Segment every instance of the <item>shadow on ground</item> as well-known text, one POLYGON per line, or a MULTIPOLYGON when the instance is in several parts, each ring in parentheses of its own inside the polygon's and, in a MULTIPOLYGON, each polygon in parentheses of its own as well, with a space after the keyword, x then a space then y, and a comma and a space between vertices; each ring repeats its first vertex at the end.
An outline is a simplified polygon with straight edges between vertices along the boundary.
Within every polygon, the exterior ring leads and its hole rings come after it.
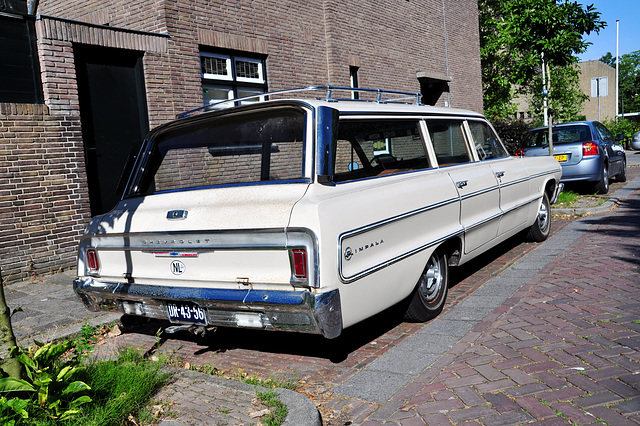
MULTIPOLYGON (((202 336, 197 336, 185 331, 172 334, 161 331, 171 325, 168 321, 150 320, 127 316, 122 317, 123 333, 137 333, 158 336, 158 341, 175 340, 192 342, 202 347, 195 355, 211 352, 219 353, 239 349, 270 353, 277 353, 324 358, 336 363, 344 361, 349 354, 378 339, 397 328, 397 333, 402 334, 401 326, 408 301, 404 301, 360 323, 348 328, 337 339, 329 339, 316 335, 271 331, 218 327, 216 331, 202 336)), ((523 243, 524 234, 519 234, 460 267, 450 269, 450 289, 489 264, 523 243)))

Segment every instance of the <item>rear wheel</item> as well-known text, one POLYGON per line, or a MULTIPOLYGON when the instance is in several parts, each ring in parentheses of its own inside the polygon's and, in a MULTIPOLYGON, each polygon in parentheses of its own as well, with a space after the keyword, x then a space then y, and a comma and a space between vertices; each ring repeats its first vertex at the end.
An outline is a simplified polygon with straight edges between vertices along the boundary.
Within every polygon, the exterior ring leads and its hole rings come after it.
POLYGON ((620 173, 616 176, 616 181, 619 182, 626 182, 627 179, 626 174, 626 159, 623 159, 622 162, 622 169, 620 173))
POLYGON ((549 234, 551 222, 550 205, 546 192, 543 196, 536 219, 534 223, 529 230, 527 237, 530 241, 540 242, 546 240, 549 234))
POLYGON ((442 311, 446 298, 448 290, 448 271, 447 256, 436 251, 430 257, 424 270, 421 275, 409 305, 405 314, 405 320, 415 322, 424 322, 435 317, 442 311))
POLYGON ((609 172, 608 165, 606 162, 603 167, 603 170, 602 175, 600 181, 597 182, 594 187, 595 192, 599 194, 604 194, 608 193, 609 189, 609 172))

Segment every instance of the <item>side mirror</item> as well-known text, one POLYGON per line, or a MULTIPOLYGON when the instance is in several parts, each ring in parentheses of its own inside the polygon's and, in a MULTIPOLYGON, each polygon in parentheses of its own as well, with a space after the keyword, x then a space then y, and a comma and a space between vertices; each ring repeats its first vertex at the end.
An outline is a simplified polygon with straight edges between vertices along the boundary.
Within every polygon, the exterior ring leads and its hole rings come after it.
POLYGON ((623 134, 618 134, 615 138, 615 140, 619 142, 620 141, 624 140, 625 139, 625 135, 623 134))

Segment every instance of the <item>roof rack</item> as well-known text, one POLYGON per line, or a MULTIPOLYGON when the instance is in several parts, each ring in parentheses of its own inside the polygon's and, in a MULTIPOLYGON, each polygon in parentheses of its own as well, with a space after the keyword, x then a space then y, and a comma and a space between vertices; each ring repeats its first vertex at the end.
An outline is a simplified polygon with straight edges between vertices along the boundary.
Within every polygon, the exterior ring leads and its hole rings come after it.
POLYGON ((265 97, 305 91, 313 91, 326 90, 327 94, 323 99, 329 102, 347 101, 384 103, 399 103, 420 105, 422 94, 418 92, 407 92, 379 89, 346 87, 327 85, 316 85, 282 90, 256 94, 239 98, 224 100, 207 105, 202 106, 179 114, 175 117, 180 118, 187 117, 193 113, 204 110, 227 103, 234 103, 254 99, 262 100, 265 97), (376 93, 375 99, 353 99, 353 94, 360 93, 376 93), (352 98, 344 98, 334 97, 334 91, 344 91, 351 92, 352 98), (403 95, 399 97, 385 99, 382 98, 383 94, 392 95, 403 95))

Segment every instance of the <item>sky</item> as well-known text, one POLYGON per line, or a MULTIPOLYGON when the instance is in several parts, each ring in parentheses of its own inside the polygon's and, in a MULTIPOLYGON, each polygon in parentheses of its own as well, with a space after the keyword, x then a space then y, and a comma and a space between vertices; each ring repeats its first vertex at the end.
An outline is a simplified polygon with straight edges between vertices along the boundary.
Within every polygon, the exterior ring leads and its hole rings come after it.
POLYGON ((601 13, 600 19, 607 22, 607 26, 597 34, 593 33, 585 38, 587 41, 592 43, 584 54, 579 55, 580 61, 598 60, 609 51, 615 58, 616 52, 616 20, 620 20, 619 29, 619 55, 627 54, 640 49, 640 0, 577 0, 585 7, 590 4, 593 4, 597 11, 601 13))

